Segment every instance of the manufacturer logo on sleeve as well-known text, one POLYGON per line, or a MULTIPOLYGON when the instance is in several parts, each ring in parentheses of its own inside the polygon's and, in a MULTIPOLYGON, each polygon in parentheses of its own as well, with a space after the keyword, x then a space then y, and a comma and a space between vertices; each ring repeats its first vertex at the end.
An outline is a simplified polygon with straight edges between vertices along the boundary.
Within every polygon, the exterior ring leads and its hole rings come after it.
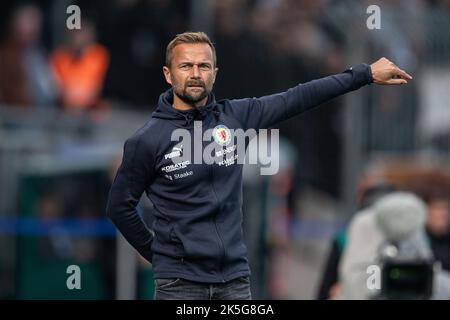
POLYGON ((182 154, 182 150, 183 146, 182 145, 179 147, 175 146, 173 147, 171 152, 167 154, 164 155, 164 158, 167 159, 171 159, 175 157, 180 157, 182 154))

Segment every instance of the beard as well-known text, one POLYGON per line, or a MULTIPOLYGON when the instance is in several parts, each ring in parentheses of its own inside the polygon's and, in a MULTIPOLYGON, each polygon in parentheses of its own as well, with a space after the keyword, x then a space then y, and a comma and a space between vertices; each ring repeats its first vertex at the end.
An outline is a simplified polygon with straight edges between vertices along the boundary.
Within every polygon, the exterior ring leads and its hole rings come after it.
POLYGON ((187 81, 182 89, 177 86, 174 87, 174 92, 177 97, 183 101, 189 104, 195 104, 201 101, 207 97, 211 93, 211 88, 207 88, 205 84, 201 81, 187 81), (197 90, 192 90, 194 88, 197 90))

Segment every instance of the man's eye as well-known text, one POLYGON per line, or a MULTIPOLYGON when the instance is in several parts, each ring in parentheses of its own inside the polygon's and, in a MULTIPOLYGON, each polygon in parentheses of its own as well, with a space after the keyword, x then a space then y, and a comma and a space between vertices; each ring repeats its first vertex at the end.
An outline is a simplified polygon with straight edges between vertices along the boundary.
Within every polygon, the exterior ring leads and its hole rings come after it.
POLYGON ((192 66, 188 65, 181 65, 180 68, 184 70, 187 70, 192 66))
POLYGON ((210 70, 211 68, 211 66, 209 65, 200 65, 200 69, 205 70, 210 70))

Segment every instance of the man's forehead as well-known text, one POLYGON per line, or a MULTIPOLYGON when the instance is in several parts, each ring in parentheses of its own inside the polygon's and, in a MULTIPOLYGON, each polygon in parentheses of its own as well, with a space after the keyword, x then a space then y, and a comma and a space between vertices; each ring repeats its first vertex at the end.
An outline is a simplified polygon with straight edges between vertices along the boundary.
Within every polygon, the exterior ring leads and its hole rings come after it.
POLYGON ((174 47, 173 51, 173 55, 174 59, 179 60, 192 60, 213 61, 213 56, 212 51, 209 45, 205 43, 199 43, 197 44, 180 44, 174 47))

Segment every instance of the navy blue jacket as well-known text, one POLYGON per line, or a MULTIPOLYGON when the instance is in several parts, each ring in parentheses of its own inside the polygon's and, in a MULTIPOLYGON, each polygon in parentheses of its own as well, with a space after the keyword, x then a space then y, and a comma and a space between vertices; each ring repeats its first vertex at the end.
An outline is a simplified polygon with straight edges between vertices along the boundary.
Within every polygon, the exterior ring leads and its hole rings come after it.
POLYGON ((123 159, 111 188, 107 208, 107 214, 127 240, 142 256, 152 263, 155 278, 181 278, 200 282, 217 283, 231 280, 238 277, 250 275, 246 249, 243 239, 242 224, 242 165, 236 163, 226 166, 215 163, 210 165, 191 163, 175 166, 172 161, 178 154, 177 141, 170 141, 173 129, 184 128, 193 132, 194 121, 201 120, 203 131, 222 125, 232 129, 257 129, 268 128, 279 122, 304 112, 333 98, 361 87, 372 82, 370 67, 365 64, 360 64, 341 73, 298 85, 282 93, 256 98, 217 101, 211 93, 206 105, 192 110, 182 111, 172 108, 173 94, 171 89, 161 95, 157 108, 148 122, 125 142, 123 159), (136 207, 144 191, 155 206, 155 221, 149 230, 137 212, 136 207))

